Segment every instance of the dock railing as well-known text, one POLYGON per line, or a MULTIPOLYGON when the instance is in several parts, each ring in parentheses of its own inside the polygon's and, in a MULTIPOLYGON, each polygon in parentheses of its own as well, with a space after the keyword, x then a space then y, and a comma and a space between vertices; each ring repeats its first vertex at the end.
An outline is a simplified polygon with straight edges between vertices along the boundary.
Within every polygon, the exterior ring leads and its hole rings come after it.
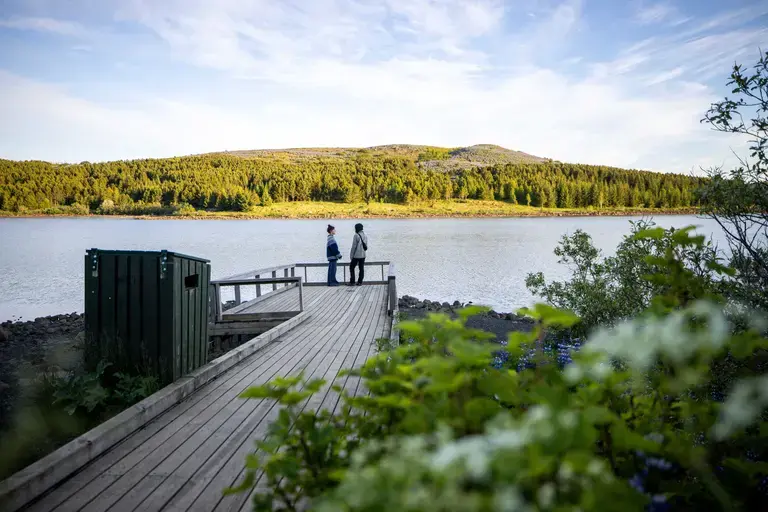
MULTIPOLYGON (((328 268, 328 261, 315 263, 307 262, 284 265, 258 269, 217 280, 211 283, 213 294, 214 319, 220 323, 222 316, 221 287, 230 287, 234 288, 234 299, 235 305, 233 309, 227 310, 227 314, 237 313, 239 307, 244 304, 242 300, 242 286, 256 286, 256 299, 247 302, 252 305, 255 301, 299 287, 301 308, 303 312, 303 299, 301 295, 303 286, 325 286, 327 282, 325 277, 313 280, 309 269, 328 268), (273 285, 271 290, 263 290, 262 285, 273 285)), ((391 316, 397 305, 396 277, 394 263, 387 261, 365 261, 365 267, 370 277, 372 267, 374 275, 381 279, 365 280, 362 285, 387 285, 388 312, 391 316)), ((351 262, 339 261, 338 266, 342 271, 342 283, 347 281, 347 272, 351 262)))
MULTIPOLYGON (((221 291, 222 287, 233 287, 235 290, 235 307, 227 312, 232 314, 236 313, 238 308, 244 304, 241 300, 241 287, 252 285, 256 287, 257 298, 246 303, 251 305, 256 301, 262 300, 284 291, 294 288, 298 288, 299 298, 299 310, 294 312, 297 314, 304 311, 303 294, 303 277, 289 276, 287 277, 279 277, 263 278, 259 277, 251 278, 228 278, 221 280, 212 281, 211 285, 213 289, 213 315, 215 322, 219 322, 223 321, 223 305, 221 299, 221 291), (269 284, 273 285, 273 292, 267 295, 262 295, 261 290, 261 285, 269 284), (278 291, 277 285, 282 284, 285 286, 278 291)), ((260 313, 265 319, 270 315, 277 317, 284 315, 285 311, 278 313, 260 313)))

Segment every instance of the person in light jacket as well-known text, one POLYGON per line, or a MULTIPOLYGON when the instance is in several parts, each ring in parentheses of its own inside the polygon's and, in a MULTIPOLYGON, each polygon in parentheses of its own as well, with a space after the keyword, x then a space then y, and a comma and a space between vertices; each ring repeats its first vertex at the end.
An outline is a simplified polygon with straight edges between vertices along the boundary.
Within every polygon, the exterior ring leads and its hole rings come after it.
POLYGON ((350 286, 355 286, 355 268, 359 266, 359 276, 356 284, 359 286, 362 285, 364 278, 364 267, 368 242, 366 234, 363 231, 363 225, 359 223, 355 225, 355 233, 352 244, 350 255, 351 260, 350 267, 350 286))
POLYGON ((336 276, 337 266, 337 262, 342 256, 334 237, 335 233, 335 227, 329 224, 327 228, 328 237, 327 238, 327 247, 326 252, 328 263, 328 286, 339 286, 336 276))

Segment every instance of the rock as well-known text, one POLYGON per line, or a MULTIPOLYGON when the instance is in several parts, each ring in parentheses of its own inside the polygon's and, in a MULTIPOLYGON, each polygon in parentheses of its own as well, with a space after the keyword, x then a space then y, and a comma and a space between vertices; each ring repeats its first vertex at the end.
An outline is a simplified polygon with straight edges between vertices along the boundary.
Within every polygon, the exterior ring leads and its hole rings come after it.
POLYGON ((456 308, 461 308, 462 306, 462 305, 457 299, 455 302, 454 300, 453 307, 456 308))
POLYGON ((10 332, 3 327, 0 327, 0 342, 8 341, 9 340, 11 336, 10 332))
POLYGON ((49 327, 46 331, 47 334, 51 335, 56 333, 56 329, 49 327))
POLYGON ((447 310, 451 308, 451 305, 447 302, 443 302, 442 304, 442 308, 447 310))

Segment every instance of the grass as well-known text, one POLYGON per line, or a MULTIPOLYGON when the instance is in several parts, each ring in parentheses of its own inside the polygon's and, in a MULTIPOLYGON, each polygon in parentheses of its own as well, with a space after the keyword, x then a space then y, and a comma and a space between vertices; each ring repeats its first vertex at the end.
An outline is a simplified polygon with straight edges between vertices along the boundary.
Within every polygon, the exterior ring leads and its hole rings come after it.
MULTIPOLYGON (((332 218, 402 218, 491 217, 542 217, 565 216, 605 216, 679 214, 696 213, 696 208, 671 208, 659 209, 637 208, 583 208, 565 209, 543 208, 509 204, 504 202, 471 200, 472 201, 438 201, 404 205, 388 203, 369 203, 296 202, 278 203, 265 207, 255 207, 247 212, 193 211, 187 210, 170 215, 123 215, 121 217, 144 218, 239 219, 309 219, 332 218)), ((0 212, 0 216, 17 217, 77 216, 72 214, 50 210, 44 211, 29 211, 21 213, 0 212)))

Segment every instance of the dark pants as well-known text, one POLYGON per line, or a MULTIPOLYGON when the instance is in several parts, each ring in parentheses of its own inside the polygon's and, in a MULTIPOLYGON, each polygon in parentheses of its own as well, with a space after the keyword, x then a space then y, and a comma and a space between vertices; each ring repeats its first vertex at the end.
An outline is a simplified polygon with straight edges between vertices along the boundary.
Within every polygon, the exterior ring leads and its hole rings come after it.
POLYGON ((350 284, 355 284, 355 267, 359 265, 359 278, 357 281, 358 284, 362 284, 364 277, 364 270, 365 258, 352 258, 350 265, 350 284))
POLYGON ((334 286, 339 284, 336 277, 337 265, 337 259, 333 259, 328 261, 328 286, 334 286))

